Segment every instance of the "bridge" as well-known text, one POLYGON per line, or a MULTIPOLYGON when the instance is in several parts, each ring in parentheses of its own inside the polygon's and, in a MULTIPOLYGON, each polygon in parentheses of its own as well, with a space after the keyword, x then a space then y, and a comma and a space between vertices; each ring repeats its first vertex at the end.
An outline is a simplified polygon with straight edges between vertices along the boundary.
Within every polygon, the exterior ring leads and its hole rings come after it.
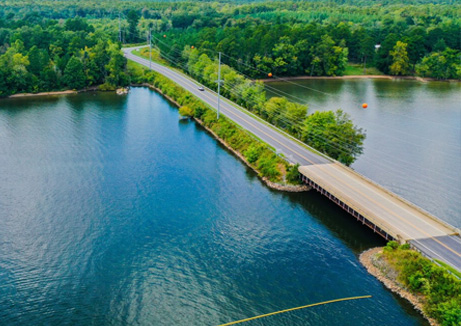
MULTIPOLYGON (((234 103, 226 99, 221 99, 220 110, 222 114, 273 147, 291 163, 300 164, 299 171, 303 181, 317 191, 326 196, 361 222, 383 237, 388 240, 395 240, 401 243, 407 243, 427 257, 442 261, 461 271, 461 239, 459 230, 441 220, 347 167, 319 153, 305 144, 234 103)), ((197 97, 209 106, 216 110, 218 106, 218 95, 207 87, 205 92, 198 89, 201 85, 190 77, 173 69, 137 56, 131 53, 137 48, 124 48, 124 56, 128 59, 150 68, 170 79, 197 97)))

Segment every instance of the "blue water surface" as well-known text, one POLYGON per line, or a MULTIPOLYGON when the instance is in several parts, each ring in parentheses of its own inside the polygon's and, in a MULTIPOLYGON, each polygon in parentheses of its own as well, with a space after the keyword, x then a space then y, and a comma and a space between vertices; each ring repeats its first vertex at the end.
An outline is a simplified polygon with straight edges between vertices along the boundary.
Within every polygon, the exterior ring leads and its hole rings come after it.
POLYGON ((4 100, 0 102, 0 325, 214 325, 279 310, 337 298, 370 294, 373 298, 325 305, 249 322, 246 325, 427 325, 408 304, 388 291, 360 265, 357 255, 367 248, 383 244, 382 240, 331 203, 314 192, 295 194, 276 192, 263 185, 258 177, 193 121, 180 120, 177 110, 159 95, 147 89, 135 87, 127 97, 105 93, 4 100))

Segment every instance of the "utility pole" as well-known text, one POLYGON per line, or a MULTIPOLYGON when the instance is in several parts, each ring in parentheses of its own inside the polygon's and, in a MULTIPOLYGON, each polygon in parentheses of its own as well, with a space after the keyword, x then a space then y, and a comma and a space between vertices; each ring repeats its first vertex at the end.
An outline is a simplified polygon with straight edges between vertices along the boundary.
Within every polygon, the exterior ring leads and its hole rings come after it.
POLYGON ((218 75, 218 90, 217 113, 217 119, 219 119, 220 109, 220 86, 222 81, 221 80, 221 52, 219 52, 219 58, 218 75))
POLYGON ((152 57, 152 42, 151 37, 152 39, 151 32, 152 29, 150 27, 149 32, 149 47, 150 51, 149 56, 150 54, 149 59, 149 69, 151 69, 152 57))

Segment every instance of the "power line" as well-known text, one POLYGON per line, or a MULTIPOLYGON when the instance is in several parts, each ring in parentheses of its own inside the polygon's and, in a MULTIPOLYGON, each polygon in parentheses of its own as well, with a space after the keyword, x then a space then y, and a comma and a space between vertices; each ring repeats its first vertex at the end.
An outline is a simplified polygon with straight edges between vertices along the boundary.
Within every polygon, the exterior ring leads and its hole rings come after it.
MULTIPOLYGON (((420 146, 421 145, 415 144, 413 144, 403 140, 400 140, 401 141, 409 144, 412 145, 420 146)), ((241 96, 241 94, 235 93, 234 94, 234 95, 241 96)), ((342 136, 336 135, 335 136, 340 139, 341 137, 342 136)), ((294 123, 291 121, 284 121, 288 123, 294 123)), ((246 76, 249 77, 243 73, 241 74, 245 76, 246 76)), ((382 152, 384 155, 388 155, 383 152, 382 152)), ((349 144, 345 144, 348 146, 349 146, 349 144)), ((280 117, 277 118, 280 120, 280 117)), ((444 154, 446 154, 445 151, 444 154)), ((388 136, 387 134, 386 136, 388 136)), ((392 138, 394 138, 393 136, 392 138)), ((400 139, 396 139, 398 140, 400 139)))
MULTIPOLYGON (((273 78, 290 84, 322 94, 326 96, 335 97, 337 98, 340 95, 324 92, 292 81, 292 80, 274 75, 272 75, 273 78)), ((251 69, 265 74, 271 73, 262 70, 247 63, 241 59, 237 59, 228 55, 224 54, 228 58, 251 69)), ((425 119, 423 119, 393 112, 387 112, 387 113, 404 117, 410 119, 425 121, 428 121, 425 119)), ((436 123, 447 127, 447 125, 443 123, 435 121, 430 121, 430 123, 436 123)), ((353 102, 359 105, 363 104, 354 100, 353 102)))
MULTIPOLYGON (((321 108, 320 106, 309 103, 304 100, 306 99, 301 98, 270 86, 265 83, 264 87, 269 89, 273 93, 277 95, 281 95, 293 99, 299 103, 310 106, 321 108)), ((413 143, 397 138, 393 136, 388 133, 385 134, 376 130, 373 132, 378 133, 383 135, 387 138, 392 138, 401 142, 404 142, 413 145, 421 147, 426 147, 426 146, 413 143)), ((418 137, 418 139, 423 139, 430 142, 436 142, 432 139, 422 138, 406 132, 398 130, 394 130, 394 131, 415 137, 418 137)), ((461 146, 460 146, 446 142, 444 142, 444 145, 447 145, 461 149, 461 146)), ((237 71, 241 74, 250 79, 254 81, 251 77, 240 71, 237 71)), ((363 118, 359 116, 355 116, 354 119, 362 120, 363 118)), ((377 124, 372 121, 367 121, 368 123, 372 123, 377 124)), ((294 83, 290 82, 291 84, 295 84, 300 86, 304 86, 294 83)), ((444 155, 448 152, 443 152, 444 155)), ((328 94, 327 92, 323 94, 328 94)), ((225 56, 229 57, 228 55, 225 56)), ((379 125, 382 126, 382 124, 379 125)), ((235 60, 237 59, 232 59, 235 60)), ((284 80, 286 79, 281 79, 284 80)), ((405 116, 407 115, 402 115, 405 116)), ((420 120, 422 119, 417 119, 420 120)))
MULTIPOLYGON (((331 146, 342 152, 348 153, 350 152, 346 150, 348 149, 341 148, 341 145, 336 143, 336 146, 331 144, 332 141, 327 139, 323 138, 324 142, 327 142, 328 146, 331 146)), ((174 61, 171 57, 167 56, 167 60, 183 68, 187 71, 188 67, 182 64, 178 63, 178 61, 174 61)), ((283 121, 287 123, 287 125, 293 125, 294 121, 278 116, 277 119, 283 121)), ((235 89, 234 88, 233 93, 237 98, 241 97, 241 94, 235 91, 235 89)), ((233 86, 231 84, 229 91, 231 91, 233 86)), ((318 140, 320 136, 316 135, 316 136, 318 140)), ((338 138, 338 142, 340 142, 341 144, 341 142, 338 138)), ((337 134, 336 137, 340 138, 337 134)), ((349 143, 345 145, 349 146, 349 143)), ((388 155, 383 153, 383 154, 388 156, 388 155)), ((402 160, 400 159, 400 161, 404 161, 402 160)), ((165 55, 165 53, 162 54, 165 55)), ((236 87, 235 84, 234 87, 236 87)), ((227 88, 226 85, 225 88, 227 88)))
MULTIPOLYGON (((314 138, 325 143, 329 146, 336 149, 341 152, 346 154, 350 154, 350 147, 351 145, 341 140, 341 136, 336 134, 331 134, 338 138, 334 143, 333 140, 327 139, 321 135, 311 134, 310 136, 314 138)), ((430 171, 448 178, 454 181, 460 181, 453 178, 449 175, 441 173, 438 171, 431 169, 424 168, 413 163, 409 161, 404 160, 400 158, 396 158, 392 157, 388 154, 387 154, 382 151, 379 152, 385 157, 389 157, 391 160, 387 162, 395 162, 396 160, 406 164, 423 170, 430 171)), ((289 124, 294 124, 293 121, 282 118, 278 117, 277 118, 289 124)), ((365 157, 362 157, 361 160, 365 160, 372 163, 375 165, 377 163, 365 157)), ((322 131, 326 130, 325 128, 321 129, 318 125, 315 129, 322 131)), ((234 95, 241 97, 241 95, 237 92, 233 91, 234 95)), ((429 180, 434 180, 433 178, 429 178, 427 175, 423 175, 429 180)), ((396 170, 400 170, 401 165, 399 165, 396 170)), ((297 125, 301 127, 303 126, 297 125)))

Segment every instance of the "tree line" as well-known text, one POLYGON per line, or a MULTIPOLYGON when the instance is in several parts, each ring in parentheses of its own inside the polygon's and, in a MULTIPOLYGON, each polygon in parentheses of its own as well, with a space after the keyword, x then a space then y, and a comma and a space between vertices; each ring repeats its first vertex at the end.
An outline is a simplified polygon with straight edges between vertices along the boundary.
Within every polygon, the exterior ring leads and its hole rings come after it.
POLYGON ((179 58, 178 53, 187 45, 194 46, 213 58, 219 50, 239 60, 227 64, 253 78, 266 77, 268 72, 281 76, 312 75, 340 76, 344 74, 349 62, 375 68, 385 74, 398 75, 417 75, 442 79, 461 78, 460 56, 461 44, 461 4, 448 0, 374 1, 370 0, 350 1, 343 0, 321 1, 242 1, 188 2, 174 1, 112 0, 90 1, 72 0, 7 0, 0 3, 0 25, 18 25, 21 20, 31 22, 47 18, 52 20, 84 17, 89 24, 111 35, 113 41, 118 40, 120 18, 122 42, 137 43, 146 40, 146 33, 150 28, 158 36, 168 36, 162 40, 169 46, 162 47, 162 52, 173 58, 179 58), (242 63, 258 69, 253 69, 242 63))
POLYGON ((281 22, 280 16, 268 16, 275 20, 262 19, 263 15, 251 15, 228 22, 224 26, 214 27, 202 27, 172 28, 166 34, 166 38, 158 45, 169 57, 178 58, 177 49, 186 46, 193 46, 210 55, 216 56, 216 52, 222 52, 236 59, 227 63, 253 78, 265 78, 269 72, 281 76, 296 76, 300 75, 321 76, 343 76, 349 62, 362 64, 363 66, 374 67, 385 74, 396 75, 417 75, 442 79, 461 79, 460 53, 461 31, 459 19, 454 19, 443 22, 427 22, 421 19, 416 22, 411 18, 396 22, 385 20, 377 20, 375 26, 342 21, 338 22, 299 21, 281 22))
POLYGON ((268 179, 269 181, 284 184, 291 184, 296 185, 301 183, 299 178, 298 169, 299 165, 292 165, 275 153, 271 147, 253 136, 247 131, 241 128, 233 122, 222 116, 217 120, 216 112, 212 110, 203 102, 184 89, 167 78, 156 72, 147 70, 145 67, 133 62, 128 62, 129 71, 134 83, 149 83, 158 89, 164 94, 168 96, 180 105, 179 113, 183 116, 199 119, 203 125, 213 132, 234 150, 241 154, 252 167, 257 170, 260 176, 268 179))
MULTIPOLYGON (((363 130, 355 126, 348 115, 340 110, 336 112, 329 111, 325 112, 318 112, 308 115, 308 106, 292 102, 284 98, 277 97, 267 98, 263 83, 251 80, 247 78, 228 65, 221 65, 221 78, 224 82, 221 89, 223 95, 253 112, 272 124, 286 131, 311 146, 333 158, 347 165, 351 165, 363 151, 363 142, 365 138, 365 134, 363 130)), ((200 54, 199 50, 186 47, 182 53, 181 57, 184 62, 183 68, 192 76, 207 86, 216 90, 218 75, 218 62, 209 58, 205 53, 200 54)))
POLYGON ((110 38, 107 34, 97 30, 83 19, 79 18, 74 18, 60 22, 53 20, 40 20, 38 24, 35 20, 16 20, 12 21, 0 20, 0 84, 0 97, 23 92, 32 92, 49 91, 65 89, 80 89, 101 84, 103 89, 111 89, 119 85, 128 85, 129 79, 126 70, 126 60, 121 52, 121 45, 110 38))

